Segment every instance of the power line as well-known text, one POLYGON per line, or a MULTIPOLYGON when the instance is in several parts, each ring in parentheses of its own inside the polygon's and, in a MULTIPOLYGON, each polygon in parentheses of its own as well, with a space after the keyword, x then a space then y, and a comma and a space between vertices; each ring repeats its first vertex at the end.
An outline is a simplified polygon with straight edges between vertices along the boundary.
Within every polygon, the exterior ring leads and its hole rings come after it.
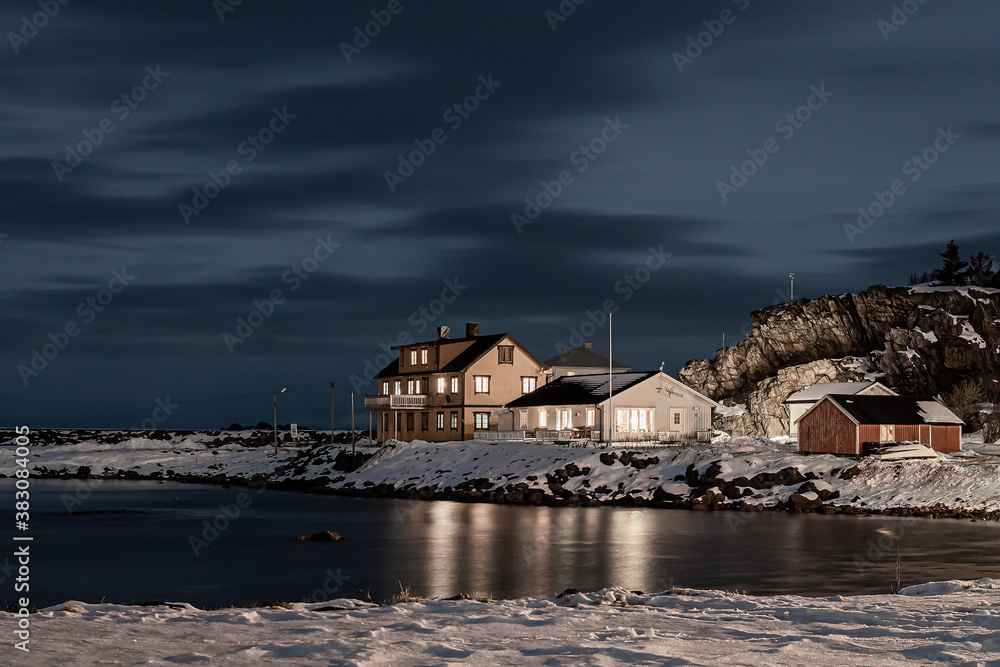
MULTIPOLYGON (((2 396, 0 400, 24 403, 59 405, 122 406, 148 405, 150 401, 116 402, 94 402, 72 401, 59 401, 17 398, 2 396)), ((181 404, 218 401, 267 396, 271 395, 272 391, 255 393, 215 397, 183 399, 169 399, 181 404)), ((328 382, 289 388, 285 390, 290 392, 305 389, 330 386, 328 382)))

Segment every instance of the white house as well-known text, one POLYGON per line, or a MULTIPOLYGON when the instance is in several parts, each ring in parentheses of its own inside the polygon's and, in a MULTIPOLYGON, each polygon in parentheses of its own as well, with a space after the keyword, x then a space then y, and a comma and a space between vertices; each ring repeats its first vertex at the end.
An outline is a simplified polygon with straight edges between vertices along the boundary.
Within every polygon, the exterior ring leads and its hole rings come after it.
POLYGON ((783 402, 789 413, 789 436, 798 438, 798 420, 826 395, 830 394, 841 395, 882 395, 897 396, 895 392, 876 381, 867 381, 865 382, 822 383, 812 385, 798 392, 792 394, 783 402))
POLYGON ((584 437, 609 441, 609 427, 614 424, 613 441, 711 439, 713 410, 722 406, 661 371, 619 373, 598 375, 562 376, 506 404, 507 409, 499 414, 499 430, 533 433, 549 436, 555 431, 559 440, 584 437), (613 411, 614 419, 607 418, 613 411))

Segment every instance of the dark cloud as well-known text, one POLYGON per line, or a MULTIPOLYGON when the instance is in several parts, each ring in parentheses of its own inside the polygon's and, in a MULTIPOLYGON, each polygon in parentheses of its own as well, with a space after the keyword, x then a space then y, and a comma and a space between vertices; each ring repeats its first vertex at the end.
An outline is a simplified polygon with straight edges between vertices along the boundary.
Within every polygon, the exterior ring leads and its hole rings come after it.
MULTIPOLYGON (((9 37, 33 5, 5 3, 0 8, 0 120, 5 136, 0 148, 0 318, 0 420, 45 425, 127 426, 147 418, 156 398, 258 397, 186 403, 168 425, 214 426, 268 419, 271 387, 289 386, 288 418, 323 426, 329 387, 293 388, 335 381, 343 388, 400 335, 432 338, 435 325, 481 321, 484 331, 509 331, 545 359, 609 299, 616 299, 615 355, 640 369, 664 365, 669 372, 740 337, 752 311, 781 299, 793 270, 802 296, 854 291, 933 268, 946 241, 956 237, 964 251, 997 251, 997 56, 991 31, 1000 9, 984 0, 956 6, 929 3, 886 40, 877 24, 892 12, 891 2, 590 2, 551 28, 545 10, 558 10, 559 2, 403 3, 404 9, 348 63, 341 49, 384 3, 242 3, 220 21, 211 3, 69 4, 15 52, 9 37), (843 229, 945 126, 963 136, 876 224, 851 243, 843 229), (138 276, 26 387, 15 368, 78 316, 76 309, 124 266, 138 276), (221 337, 275 288, 287 290, 287 300, 232 354, 221 337), (717 186, 772 136, 781 146, 724 202, 717 186), (241 169, 188 225, 179 209, 233 160, 241 169), (511 220, 565 169, 573 179, 521 234, 511 220), (281 276, 311 253, 320 238, 340 247, 294 292, 281 276), (87 139, 106 117, 115 127, 59 182, 52 163, 87 139), (447 138, 392 190, 385 177, 440 127, 447 138), (250 161, 240 147, 285 108, 296 117, 250 161), (775 124, 804 105, 818 85, 834 94, 788 137, 775 124), (626 298, 620 283, 661 247, 671 257, 626 298), (450 111, 489 77, 501 84, 456 126, 450 111), (121 118, 121 97, 142 84, 149 67, 169 73, 121 118), (608 119, 624 126, 619 136, 581 164, 579 151, 599 137, 608 119), (460 297, 439 316, 425 316, 448 280, 464 285, 460 297), (689 37, 704 44, 680 72, 675 54, 689 49, 689 37), (705 33, 726 9, 734 19, 709 40, 705 33)), ((606 348, 606 327, 597 328, 595 344, 606 348)))

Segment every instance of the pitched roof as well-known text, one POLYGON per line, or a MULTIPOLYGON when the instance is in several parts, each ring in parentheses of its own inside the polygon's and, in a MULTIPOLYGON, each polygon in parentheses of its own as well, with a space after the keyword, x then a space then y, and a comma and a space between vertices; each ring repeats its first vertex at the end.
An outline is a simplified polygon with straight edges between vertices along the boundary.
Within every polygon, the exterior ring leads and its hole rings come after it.
POLYGON ((574 367, 591 368, 607 370, 609 366, 609 362, 613 364, 614 368, 627 371, 632 369, 625 365, 597 352, 587 344, 578 348, 571 349, 549 359, 544 363, 548 366, 574 367))
POLYGON ((964 425, 963 421, 943 404, 931 398, 899 396, 864 395, 828 395, 830 399, 859 424, 891 424, 895 425, 944 424, 964 425))
POLYGON ((787 403, 813 402, 817 401, 827 394, 848 395, 856 394, 874 385, 874 381, 861 382, 821 383, 812 385, 790 395, 784 402, 787 403))
MULTIPOLYGON (((507 404, 508 408, 554 405, 572 405, 597 404, 608 398, 609 390, 609 382, 608 375, 580 375, 560 377, 507 404)), ((642 372, 614 373, 611 382, 614 393, 617 394, 657 374, 658 370, 642 372)))
POLYGON ((422 369, 400 373, 398 356, 374 376, 375 378, 394 377, 416 375, 426 375, 438 373, 460 373, 466 371, 474 363, 506 338, 518 347, 530 358, 540 365, 545 366, 514 338, 506 333, 502 333, 454 339, 448 339, 432 341, 424 343, 416 343, 401 347, 430 346, 442 343, 450 343, 472 341, 472 344, 443 366, 445 367, 435 370, 422 369))

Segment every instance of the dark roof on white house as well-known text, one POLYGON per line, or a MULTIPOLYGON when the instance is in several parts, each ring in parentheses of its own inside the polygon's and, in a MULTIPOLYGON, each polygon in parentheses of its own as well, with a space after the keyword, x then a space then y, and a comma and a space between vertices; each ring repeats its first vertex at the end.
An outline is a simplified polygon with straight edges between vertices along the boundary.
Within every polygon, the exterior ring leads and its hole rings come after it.
POLYGON ((607 371, 609 367, 609 362, 613 364, 614 372, 631 371, 627 365, 612 360, 608 357, 595 351, 590 343, 585 343, 582 347, 570 349, 546 361, 545 364, 550 367, 591 368, 607 371))
POLYGON ((829 399, 839 406, 859 424, 917 425, 921 424, 944 425, 950 424, 961 425, 965 423, 944 405, 932 398, 872 395, 828 395, 829 399))
MULTIPOLYGON (((582 405, 597 404, 607 399, 609 394, 609 376, 605 374, 595 374, 560 377, 508 403, 505 407, 510 408, 557 405, 582 405)), ((616 373, 611 375, 611 384, 615 395, 651 377, 657 375, 659 371, 616 373)))

